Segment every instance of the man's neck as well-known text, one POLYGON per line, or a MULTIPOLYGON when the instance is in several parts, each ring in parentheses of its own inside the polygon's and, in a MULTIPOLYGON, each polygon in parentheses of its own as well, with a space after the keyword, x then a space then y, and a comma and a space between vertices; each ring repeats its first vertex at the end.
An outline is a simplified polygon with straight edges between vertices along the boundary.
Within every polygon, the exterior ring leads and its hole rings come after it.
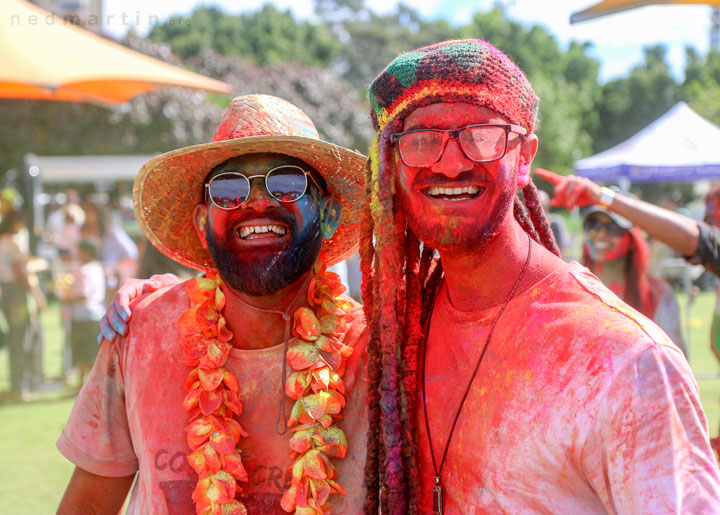
POLYGON ((295 310, 307 304, 308 276, 309 272, 297 281, 277 292, 264 296, 252 296, 233 289, 223 282, 222 289, 226 297, 226 303, 223 312, 228 328, 233 334, 231 342, 235 348, 244 349, 261 349, 274 346, 283 342, 285 331, 285 320, 281 313, 285 313, 292 317, 295 310), (261 311, 255 308, 272 311, 261 311))
POLYGON ((475 249, 461 252, 440 252, 450 302, 456 309, 469 312, 482 310, 502 303, 507 298, 526 262, 529 244, 533 245, 532 259, 516 293, 520 293, 562 265, 562 261, 538 244, 531 242, 524 230, 513 219, 502 226, 499 233, 491 240, 475 249))

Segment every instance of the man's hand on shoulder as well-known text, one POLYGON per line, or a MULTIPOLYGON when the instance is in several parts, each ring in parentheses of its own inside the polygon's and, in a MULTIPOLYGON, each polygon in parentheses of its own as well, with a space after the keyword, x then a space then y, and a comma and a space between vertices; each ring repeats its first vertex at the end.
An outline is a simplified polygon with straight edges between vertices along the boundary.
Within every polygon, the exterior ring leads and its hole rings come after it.
POLYGON ((174 274, 153 275, 148 279, 127 279, 115 294, 107 312, 100 322, 100 333, 97 338, 99 344, 105 341, 113 341, 118 335, 125 336, 128 330, 128 323, 131 317, 130 303, 139 296, 167 287, 177 285, 180 281, 174 274))

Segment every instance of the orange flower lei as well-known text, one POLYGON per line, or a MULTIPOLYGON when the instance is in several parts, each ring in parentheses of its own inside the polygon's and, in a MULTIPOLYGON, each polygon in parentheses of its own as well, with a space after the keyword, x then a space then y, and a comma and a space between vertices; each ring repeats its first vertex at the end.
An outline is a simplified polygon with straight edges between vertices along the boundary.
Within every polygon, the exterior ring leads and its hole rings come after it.
MULTIPOLYGON (((320 261, 316 266, 308 290, 308 307, 302 307, 295 311, 293 319, 293 335, 285 358, 292 370, 285 384, 285 393, 295 401, 287 426, 294 432, 290 439, 292 483, 281 499, 282 508, 297 515, 322 515, 330 513, 332 506, 328 501, 330 493, 346 493, 336 481, 337 471, 329 461, 330 457, 344 457, 348 448, 344 432, 332 424, 342 418, 342 409, 345 405, 343 376, 352 348, 341 343, 347 327, 343 316, 352 305, 340 297, 345 290, 337 275, 327 271, 320 261)), ((185 385, 188 392, 182 406, 191 415, 190 424, 186 427, 188 444, 192 452, 186 457, 199 478, 192 496, 198 514, 238 515, 247 513, 245 506, 234 497, 241 491, 237 482, 248 480, 237 445, 240 438, 249 436, 232 416, 242 414, 236 376, 224 368, 231 348, 232 333, 228 330, 222 312, 225 301, 217 271, 210 271, 204 276, 187 281, 185 287, 193 306, 179 318, 178 325, 184 355, 183 362, 192 368, 185 385)))

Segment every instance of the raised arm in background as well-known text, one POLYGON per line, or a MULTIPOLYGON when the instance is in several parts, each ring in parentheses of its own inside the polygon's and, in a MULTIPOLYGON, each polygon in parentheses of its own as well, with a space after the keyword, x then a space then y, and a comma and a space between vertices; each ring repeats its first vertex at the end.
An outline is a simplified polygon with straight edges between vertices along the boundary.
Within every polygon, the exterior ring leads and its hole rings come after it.
POLYGON ((535 172, 540 177, 554 185, 554 197, 551 201, 552 205, 569 209, 591 205, 603 205, 606 209, 626 218, 646 232, 649 236, 662 242, 686 257, 693 257, 699 254, 701 264, 717 275, 720 268, 720 259, 716 250, 709 258, 698 252, 701 231, 717 233, 713 227, 672 211, 641 200, 632 198, 602 187, 589 179, 572 175, 564 176, 538 167, 535 172))

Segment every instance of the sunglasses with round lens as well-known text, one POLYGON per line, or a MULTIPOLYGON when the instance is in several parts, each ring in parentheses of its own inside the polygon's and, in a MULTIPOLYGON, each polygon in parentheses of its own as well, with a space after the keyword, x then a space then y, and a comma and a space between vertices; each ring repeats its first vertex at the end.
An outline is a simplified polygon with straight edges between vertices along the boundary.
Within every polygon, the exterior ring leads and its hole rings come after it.
POLYGON ((614 221, 603 222, 599 219, 591 218, 584 221, 583 226, 584 230, 589 233, 592 232, 599 233, 603 228, 608 235, 619 237, 624 235, 627 230, 622 228, 614 221))
POLYGON ((528 132, 521 126, 505 124, 475 124, 452 130, 428 129, 416 129, 390 135, 391 142, 397 146, 401 160, 406 166, 419 168, 428 167, 439 161, 450 139, 455 139, 466 156, 471 160, 479 163, 494 161, 503 157, 507 152, 509 132, 524 135, 528 132))
POLYGON ((309 176, 318 189, 322 190, 310 173, 298 166, 292 165, 283 165, 272 169, 265 175, 246 176, 238 172, 223 172, 211 178, 205 185, 206 203, 209 198, 218 208, 228 210, 236 209, 249 198, 252 179, 264 179, 264 185, 270 196, 280 202, 289 203, 297 201, 306 193, 308 184, 307 177, 309 176))

